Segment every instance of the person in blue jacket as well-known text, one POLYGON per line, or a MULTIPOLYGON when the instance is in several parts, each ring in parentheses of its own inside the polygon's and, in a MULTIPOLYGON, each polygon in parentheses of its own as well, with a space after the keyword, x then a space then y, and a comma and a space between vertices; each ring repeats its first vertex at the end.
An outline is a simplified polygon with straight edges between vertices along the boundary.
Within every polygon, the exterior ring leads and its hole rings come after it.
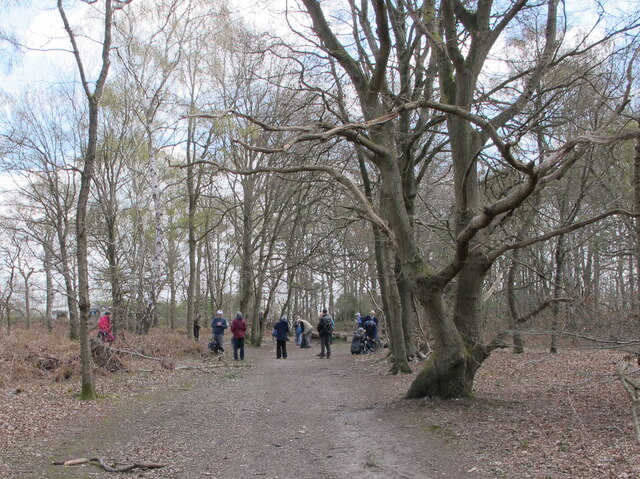
POLYGON ((212 334, 212 338, 217 344, 220 349, 224 350, 224 330, 228 328, 227 320, 223 316, 223 310, 218 310, 215 317, 211 320, 212 334))
POLYGON ((297 315, 295 322, 295 335, 296 333, 295 340, 297 346, 301 345, 302 329, 301 318, 297 315))
POLYGON ((368 340, 372 341, 376 339, 377 339, 378 333, 378 328, 376 322, 370 317, 369 316, 367 320, 365 323, 364 327, 366 334, 368 340))
POLYGON ((285 315, 283 315, 278 322, 274 327, 274 334, 277 342, 276 349, 276 358, 279 359, 281 358, 286 359, 287 357, 287 351, 286 347, 287 337, 289 330, 289 324, 285 315))
POLYGON ((373 331, 373 336, 372 334, 371 339, 378 339, 379 325, 379 321, 375 314, 375 310, 372 310, 369 315, 368 315, 364 318, 363 325, 364 328, 367 329, 366 325, 367 321, 371 320, 372 321, 374 322, 375 327, 374 329, 371 325, 370 327, 370 331, 373 331))

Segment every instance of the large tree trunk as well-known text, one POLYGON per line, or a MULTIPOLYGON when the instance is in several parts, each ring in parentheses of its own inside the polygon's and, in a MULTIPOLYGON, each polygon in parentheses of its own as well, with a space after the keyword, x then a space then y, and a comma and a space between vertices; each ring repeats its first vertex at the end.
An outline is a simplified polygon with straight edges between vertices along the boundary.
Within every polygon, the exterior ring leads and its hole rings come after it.
POLYGON ((405 398, 439 397, 445 399, 471 396, 474 377, 477 370, 477 364, 468 352, 452 318, 447 315, 445 311, 439 285, 432 284, 428 281, 422 281, 420 289, 419 299, 426 311, 434 341, 434 349, 426 364, 411 385, 405 398))
MULTIPOLYGON (((480 253, 470 254, 457 275, 452 315, 446 315, 442 299, 442 292, 446 284, 433 278, 428 274, 418 273, 418 297, 426 311, 434 340, 434 350, 426 365, 409 389, 407 397, 412 398, 430 396, 445 398, 470 396, 476 371, 487 355, 480 333, 480 316, 483 282, 488 266, 480 253)), ((453 165, 455 205, 455 234, 462 232, 476 213, 480 203, 477 184, 476 155, 481 146, 480 138, 467 121, 455 115, 447 115, 446 119, 451 145, 453 165)), ((472 101, 475 78, 473 70, 477 65, 469 64, 468 70, 458 71, 455 80, 447 68, 448 62, 442 62, 440 81, 447 103, 468 108, 472 101)), ((480 247, 479 240, 474 240, 470 246, 480 247)))
MULTIPOLYGON (((402 316, 402 309, 396 276, 396 252, 391 247, 386 240, 380 242, 382 262, 377 266, 383 268, 381 278, 385 282, 382 289, 383 297, 387 296, 388 300, 385 308, 387 323, 390 331, 390 341, 392 345, 393 365, 391 369, 392 373, 406 373, 411 372, 407 359, 407 354, 402 316)), ((394 218, 398 223, 397 229, 406 233, 398 239, 400 244, 397 248, 404 251, 411 249, 413 243, 409 244, 412 240, 411 235, 405 228, 408 223, 401 221, 407 217, 401 184, 398 180, 399 176, 398 165, 391 161, 386 161, 381 169, 382 190, 381 197, 381 206, 387 217, 394 218)))
POLYGON ((392 365, 389 371, 393 374, 408 373, 413 372, 408 364, 403 323, 401 299, 396 280, 395 261, 396 259, 394 251, 387 247, 383 247, 383 259, 382 270, 384 278, 385 289, 382 294, 388 299, 385 306, 386 320, 389 330, 390 347, 392 355, 392 365))
POLYGON ((396 273, 398 291, 400 299, 401 313, 401 323, 406 356, 410 360, 415 357, 416 351, 413 339, 413 295, 408 281, 402 270, 399 258, 396 257, 395 271, 396 273))

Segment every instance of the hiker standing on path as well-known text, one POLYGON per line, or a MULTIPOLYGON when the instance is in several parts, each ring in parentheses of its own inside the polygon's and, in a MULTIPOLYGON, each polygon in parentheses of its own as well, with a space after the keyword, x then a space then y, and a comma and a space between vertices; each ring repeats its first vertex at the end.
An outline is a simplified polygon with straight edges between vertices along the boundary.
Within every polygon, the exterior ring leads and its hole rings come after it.
POLYGON ((215 317, 213 318, 211 323, 212 331, 212 338, 215 343, 223 350, 224 336, 224 330, 228 328, 227 320, 223 316, 223 310, 218 310, 215 317))
POLYGON ((287 335, 289 331, 289 324, 285 315, 283 315, 278 323, 274 326, 274 330, 275 336, 277 342, 276 349, 276 358, 278 359, 282 358, 286 360, 287 356, 286 343, 287 339, 287 335))
POLYGON ((321 358, 330 358, 331 354, 331 341, 333 329, 333 320, 329 314, 328 315, 327 309, 323 309, 317 328, 319 335, 320 339, 321 351, 318 356, 321 358))
POLYGON ((194 338, 197 342, 199 339, 199 335, 201 327, 201 315, 197 314, 193 322, 193 328, 194 338))
POLYGON ((238 360, 238 350, 240 350, 239 360, 244 360, 244 348, 246 327, 246 323, 241 312, 237 312, 234 319, 231 324, 230 329, 233 335, 232 340, 233 352, 234 356, 234 360, 238 360))

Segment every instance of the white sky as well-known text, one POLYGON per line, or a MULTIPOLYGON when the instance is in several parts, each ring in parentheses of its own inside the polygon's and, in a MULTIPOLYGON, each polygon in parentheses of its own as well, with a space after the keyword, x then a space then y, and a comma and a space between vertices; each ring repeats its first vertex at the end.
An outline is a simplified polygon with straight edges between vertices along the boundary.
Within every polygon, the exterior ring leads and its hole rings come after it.
MULTIPOLYGON (((55 0, 31 0, 30 5, 5 9, 0 6, 0 25, 9 27, 26 46, 39 51, 29 50, 9 73, 0 68, 0 89, 10 94, 20 93, 21 89, 67 81, 75 75, 76 67, 71 54, 65 51, 69 49, 69 42, 57 9, 55 0)), ((286 8, 287 0, 239 0, 231 3, 230 8, 237 15, 246 19, 258 29, 273 30, 275 25, 280 24, 278 31, 288 27, 284 23, 284 15, 278 13, 286 8)), ((81 23, 88 23, 82 18, 90 7, 81 2, 67 1, 67 15, 74 28, 81 23)), ((92 42, 80 40, 80 48, 97 48, 92 42)), ((99 58, 99 55, 83 55, 83 59, 99 58)), ((102 28, 90 29, 95 32, 101 32, 102 28)))
MULTIPOLYGON (((9 73, 0 70, 0 86, 6 92, 12 94, 18 93, 23 89, 28 89, 37 85, 44 85, 63 79, 69 80, 69 68, 75 68, 72 57, 69 53, 62 51, 69 48, 69 43, 58 12, 54 0, 32 0, 28 7, 17 7, 2 13, 4 17, 3 24, 10 25, 18 39, 33 50, 27 51, 22 58, 9 73)), ((83 15, 82 4, 78 2, 79 8, 75 8, 66 12, 72 25, 83 15)))

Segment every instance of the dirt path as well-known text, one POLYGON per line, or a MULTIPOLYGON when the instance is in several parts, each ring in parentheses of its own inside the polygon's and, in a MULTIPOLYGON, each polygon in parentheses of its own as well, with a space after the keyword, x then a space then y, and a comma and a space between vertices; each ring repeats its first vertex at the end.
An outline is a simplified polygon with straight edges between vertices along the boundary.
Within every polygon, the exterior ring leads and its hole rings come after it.
POLYGON ((316 358, 317 348, 302 350, 291 345, 288 360, 276 360, 272 344, 259 350, 248 348, 244 367, 229 366, 216 375, 195 372, 179 384, 169 384, 158 392, 125 401, 110 417, 71 426, 65 436, 48 444, 48 452, 12 477, 81 478, 113 478, 115 474, 103 472, 92 465, 70 467, 52 466, 51 460, 101 456, 111 463, 156 462, 168 464, 166 468, 136 473, 135 477, 154 478, 198 478, 241 479, 255 477, 287 479, 390 478, 451 479, 484 477, 475 469, 473 460, 462 456, 445 443, 446 439, 411 420, 425 412, 419 403, 401 400, 399 391, 389 391, 384 384, 384 365, 353 358, 345 344, 337 345, 330 360, 316 358))

